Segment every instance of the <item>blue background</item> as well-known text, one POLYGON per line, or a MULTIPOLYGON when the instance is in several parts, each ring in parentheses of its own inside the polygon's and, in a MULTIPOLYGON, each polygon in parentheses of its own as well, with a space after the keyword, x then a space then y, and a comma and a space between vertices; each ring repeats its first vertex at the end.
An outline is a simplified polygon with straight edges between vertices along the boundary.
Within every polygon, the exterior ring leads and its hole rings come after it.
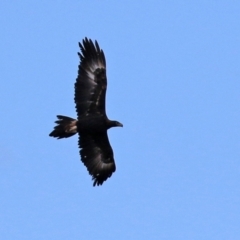
POLYGON ((0 4, 0 60, 1 70, 0 107, 1 111, 0 144, 0 238, 5 240, 20 239, 122 239, 207 240, 240 240, 240 114, 239 110, 240 94, 240 2, 231 0, 172 1, 125 1, 7 1, 2 0, 0 4), (123 123, 125 128, 114 128, 109 131, 109 137, 114 151, 117 169, 111 178, 100 187, 92 187, 91 178, 80 160, 76 136, 58 141, 47 136, 53 128, 57 113, 76 118, 73 96, 78 63, 78 43, 85 37, 97 39, 106 56, 108 77, 107 108, 108 117, 123 123))

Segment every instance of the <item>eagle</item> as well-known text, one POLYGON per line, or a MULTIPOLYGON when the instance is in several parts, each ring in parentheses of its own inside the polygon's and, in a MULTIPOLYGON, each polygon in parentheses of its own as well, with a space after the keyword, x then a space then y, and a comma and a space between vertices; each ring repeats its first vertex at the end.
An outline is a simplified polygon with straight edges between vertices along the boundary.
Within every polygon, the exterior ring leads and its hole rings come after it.
POLYGON ((80 53, 78 52, 80 63, 78 67, 78 75, 75 84, 75 96, 74 98, 77 115, 77 119, 75 119, 61 115, 57 115, 56 125, 49 136, 59 139, 71 137, 78 132, 78 143, 80 151, 81 160, 86 167, 93 180, 93 186, 97 186, 101 185, 115 172, 116 168, 113 151, 107 134, 107 130, 113 127, 123 127, 123 124, 117 121, 109 120, 106 114, 106 110, 105 103, 107 86, 106 65, 105 56, 97 41, 93 42, 91 39, 85 38, 79 45, 80 49, 80 53))

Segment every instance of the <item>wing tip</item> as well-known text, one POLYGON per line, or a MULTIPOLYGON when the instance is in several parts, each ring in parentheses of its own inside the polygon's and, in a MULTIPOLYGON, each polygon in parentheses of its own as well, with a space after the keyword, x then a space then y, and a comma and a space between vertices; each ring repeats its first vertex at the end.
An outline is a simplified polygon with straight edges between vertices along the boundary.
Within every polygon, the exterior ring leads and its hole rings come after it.
POLYGON ((90 38, 84 37, 81 43, 80 41, 78 44, 81 52, 79 53, 78 54, 81 60, 83 61, 84 59, 93 58, 100 60, 106 68, 106 63, 105 56, 103 51, 100 47, 97 40, 96 40, 93 42, 90 38))
MULTIPOLYGON (((115 171, 116 169, 114 162, 113 164, 111 164, 112 169, 110 171, 110 168, 108 168, 108 172, 103 172, 99 174, 91 174, 90 172, 90 175, 92 175, 93 184, 94 188, 95 186, 99 186, 103 184, 108 178, 110 178, 115 171)), ((108 167, 110 167, 109 165, 108 167)))
POLYGON ((93 185, 93 187, 97 186, 101 186, 103 183, 103 182, 107 180, 107 178, 111 177, 110 176, 105 178, 101 177, 101 178, 93 176, 92 177, 93 182, 94 180, 93 185))

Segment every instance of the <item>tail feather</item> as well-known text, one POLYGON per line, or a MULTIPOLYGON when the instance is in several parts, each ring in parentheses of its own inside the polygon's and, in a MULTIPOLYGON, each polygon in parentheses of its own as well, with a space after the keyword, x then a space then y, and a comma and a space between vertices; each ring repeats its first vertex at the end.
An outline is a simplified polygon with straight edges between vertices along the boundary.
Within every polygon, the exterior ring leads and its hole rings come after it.
POLYGON ((54 129, 49 135, 49 136, 54 137, 58 139, 71 137, 72 136, 77 133, 77 120, 66 116, 58 115, 57 116, 58 120, 54 122, 57 124, 54 128, 54 129))

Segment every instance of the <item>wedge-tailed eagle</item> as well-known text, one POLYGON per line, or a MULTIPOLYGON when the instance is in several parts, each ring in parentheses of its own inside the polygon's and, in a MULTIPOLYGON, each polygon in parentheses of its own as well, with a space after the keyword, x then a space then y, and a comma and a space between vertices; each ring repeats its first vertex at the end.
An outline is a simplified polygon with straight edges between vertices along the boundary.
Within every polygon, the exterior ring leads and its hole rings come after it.
POLYGON ((57 124, 49 135, 58 139, 71 137, 78 132, 79 138, 78 143, 80 150, 81 159, 87 169, 93 180, 93 186, 98 185, 102 185, 104 181, 111 177, 112 173, 116 170, 113 151, 108 139, 107 130, 112 127, 120 127, 124 126, 120 122, 109 120, 106 114, 105 101, 107 85, 106 66, 106 62, 104 52, 100 48, 97 41, 93 42, 91 39, 85 38, 79 45, 81 53, 78 53, 80 59, 80 63, 78 69, 78 75, 75 84, 75 100, 77 115, 77 119, 72 118, 60 115, 56 115, 58 119, 55 123, 57 124))

